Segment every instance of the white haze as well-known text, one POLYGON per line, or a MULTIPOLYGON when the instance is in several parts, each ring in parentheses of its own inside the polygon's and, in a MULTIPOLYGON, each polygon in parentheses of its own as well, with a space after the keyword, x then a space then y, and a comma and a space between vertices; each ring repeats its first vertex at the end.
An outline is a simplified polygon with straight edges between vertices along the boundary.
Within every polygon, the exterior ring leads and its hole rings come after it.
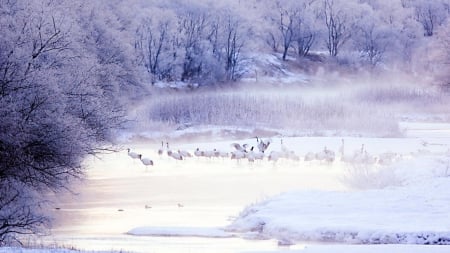
MULTIPOLYGON (((169 129, 192 128, 203 126, 211 126, 259 128, 270 130, 272 135, 287 133, 291 135, 365 135, 385 137, 390 136, 402 136, 398 123, 402 121, 417 120, 449 121, 448 96, 435 88, 419 84, 412 78, 392 75, 381 78, 348 76, 324 77, 321 81, 315 76, 309 76, 310 82, 300 85, 289 83, 284 83, 282 78, 276 83, 263 82, 253 83, 247 82, 228 88, 217 88, 212 90, 184 91, 161 91, 150 100, 144 99, 140 106, 134 108, 137 114, 136 118, 135 130, 142 131, 160 130, 162 124, 169 129)), ((305 74, 298 74, 300 79, 305 74)))

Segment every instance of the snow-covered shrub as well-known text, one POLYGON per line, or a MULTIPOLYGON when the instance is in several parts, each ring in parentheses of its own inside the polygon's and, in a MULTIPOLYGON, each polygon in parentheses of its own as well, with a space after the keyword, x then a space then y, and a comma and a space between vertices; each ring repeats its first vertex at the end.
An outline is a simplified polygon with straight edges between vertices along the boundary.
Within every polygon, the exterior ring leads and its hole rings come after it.
POLYGON ((385 166, 381 166, 365 164, 356 164, 348 166, 346 174, 342 178, 342 182, 346 185, 353 189, 363 190, 372 189, 382 189, 388 187, 394 186, 398 186, 402 184, 402 180, 398 177, 392 167, 385 166))

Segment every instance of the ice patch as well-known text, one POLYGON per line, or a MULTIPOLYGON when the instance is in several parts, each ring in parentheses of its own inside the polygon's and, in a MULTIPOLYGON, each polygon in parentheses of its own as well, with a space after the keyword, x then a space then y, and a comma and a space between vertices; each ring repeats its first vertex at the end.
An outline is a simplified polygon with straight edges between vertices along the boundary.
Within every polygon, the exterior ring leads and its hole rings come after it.
POLYGON ((136 227, 127 232, 127 234, 139 236, 156 236, 179 237, 198 237, 219 238, 226 238, 235 237, 234 233, 225 232, 222 228, 206 227, 136 227))

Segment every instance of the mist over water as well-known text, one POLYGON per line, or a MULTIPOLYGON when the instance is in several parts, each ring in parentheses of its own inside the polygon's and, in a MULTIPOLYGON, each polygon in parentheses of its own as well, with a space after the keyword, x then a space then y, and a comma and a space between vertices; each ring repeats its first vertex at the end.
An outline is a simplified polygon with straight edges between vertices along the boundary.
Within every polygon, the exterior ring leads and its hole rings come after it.
MULTIPOLYGON (((301 164, 287 161, 276 164, 267 161, 251 164, 246 161, 237 162, 227 159, 192 158, 177 162, 166 156, 158 157, 156 149, 148 148, 155 144, 132 144, 135 151, 143 153, 155 159, 155 167, 146 168, 138 161, 132 161, 125 152, 105 155, 98 159, 86 161, 89 168, 86 180, 75 187, 76 196, 58 196, 54 206, 59 208, 52 211, 55 216, 53 236, 47 238, 47 242, 54 242, 67 245, 73 245, 78 248, 103 250, 124 248, 138 252, 147 252, 152 249, 158 252, 177 252, 188 249, 208 251, 216 247, 221 247, 215 252, 236 252, 245 249, 277 249, 276 240, 256 242, 235 238, 216 239, 212 238, 176 237, 138 237, 125 234, 133 228, 145 226, 170 228, 187 227, 199 228, 218 227, 226 227, 239 213, 243 207, 284 191, 303 189, 341 190, 345 189, 338 178, 339 172, 325 166, 312 167, 308 169, 301 164)), ((191 151, 195 145, 207 146, 207 144, 188 144, 172 144, 191 151)), ((208 145, 217 145, 224 151, 229 144, 229 141, 222 143, 208 145)))
POLYGON ((326 81, 334 83, 326 85, 312 82, 305 86, 280 84, 280 85, 259 83, 255 84, 242 83, 235 89, 228 88, 212 90, 201 90, 194 92, 178 92, 155 95, 151 101, 147 101, 138 109, 139 119, 135 125, 136 129, 152 128, 152 124, 166 124, 174 128, 181 127, 185 128, 209 125, 235 127, 254 127, 288 131, 298 135, 364 135, 387 137, 401 136, 398 122, 405 120, 420 120, 445 121, 449 119, 448 95, 426 85, 414 83, 410 78, 401 79, 395 76, 381 77, 377 80, 350 76, 326 81))

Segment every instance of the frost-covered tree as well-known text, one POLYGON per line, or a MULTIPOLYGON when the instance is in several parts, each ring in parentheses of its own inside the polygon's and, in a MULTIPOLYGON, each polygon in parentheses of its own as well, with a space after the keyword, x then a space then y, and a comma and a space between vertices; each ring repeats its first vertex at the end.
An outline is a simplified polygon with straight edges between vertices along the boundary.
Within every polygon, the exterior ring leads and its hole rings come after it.
POLYGON ((159 81, 182 81, 188 83, 213 84, 225 81, 236 81, 242 71, 242 55, 248 35, 249 29, 238 15, 229 9, 213 11, 217 14, 213 17, 209 14, 210 10, 199 4, 186 4, 168 5, 149 8, 138 27, 136 34, 135 48, 138 56, 138 62, 145 67, 152 77, 152 82, 159 81))
POLYGON ((450 91, 450 46, 450 19, 446 23, 436 30, 435 39, 431 44, 431 49, 432 47, 430 58, 431 58, 432 72, 435 77, 437 83, 447 91, 450 91))
POLYGON ((379 13, 371 8, 373 7, 361 5, 361 16, 357 19, 359 20, 355 25, 355 33, 353 37, 353 42, 360 54, 363 60, 373 67, 379 64, 385 56, 386 52, 392 44, 392 40, 394 37, 394 32, 391 26, 383 21, 379 16, 379 13))
POLYGON ((103 84, 103 88, 112 92, 119 91, 125 94, 129 94, 140 88, 140 83, 134 62, 134 52, 131 47, 133 35, 127 20, 122 14, 116 12, 121 6, 116 6, 116 1, 91 1, 80 4, 75 1, 70 8, 72 9, 72 20, 76 25, 72 27, 72 34, 77 34, 76 43, 82 47, 79 51, 84 51, 84 56, 88 56, 97 62, 95 71, 99 82, 103 84))
POLYGON ((147 18, 137 30, 137 37, 135 46, 138 51, 140 59, 139 61, 143 64, 152 77, 152 83, 158 80, 166 79, 170 79, 172 75, 173 62, 167 65, 163 62, 169 63, 163 59, 166 58, 172 59, 174 54, 171 54, 172 32, 170 28, 171 24, 171 20, 165 20, 153 21, 151 18, 147 18))
POLYGON ((48 224, 48 215, 43 212, 41 208, 46 202, 44 195, 51 191, 58 192, 69 187, 71 180, 84 176, 81 162, 85 155, 100 151, 100 147, 110 139, 111 130, 120 125, 122 112, 117 102, 113 100, 115 89, 111 89, 102 72, 108 64, 97 56, 106 56, 100 53, 96 56, 91 55, 83 42, 89 32, 77 27, 74 17, 66 11, 83 2, 63 1, 2 1, 0 3, 0 26, 2 33, 0 40, 0 143, 0 244, 18 235, 40 232, 42 227, 48 224))
POLYGON ((424 36, 433 36, 434 32, 436 28, 442 25, 449 16, 448 10, 449 2, 448 0, 435 0, 431 1, 425 0, 409 0, 406 4, 414 9, 414 16, 415 20, 419 22, 423 26, 424 36))
POLYGON ((316 19, 314 14, 313 5, 314 1, 308 1, 297 1, 298 8, 299 12, 299 15, 296 21, 295 28, 294 36, 296 51, 299 56, 307 56, 316 41, 317 33, 318 35, 317 26, 315 25, 316 19))
POLYGON ((291 8, 294 6, 287 6, 287 8, 280 3, 282 2, 277 2, 278 18, 274 18, 273 20, 278 23, 278 30, 281 37, 282 53, 282 60, 286 60, 287 53, 291 46, 294 41, 295 31, 297 22, 299 18, 299 10, 296 8, 291 8))
POLYGON ((336 57, 344 44, 350 39, 352 32, 352 12, 357 11, 357 8, 349 8, 347 2, 339 0, 322 0, 317 3, 318 12, 319 16, 323 21, 325 25, 326 30, 325 34, 325 43, 328 50, 330 56, 336 57))
POLYGON ((271 7, 264 16, 264 20, 269 24, 264 32, 267 44, 276 52, 280 46, 282 50, 282 59, 286 60, 287 55, 290 50, 294 49, 299 56, 306 56, 315 41, 316 33, 314 26, 314 12, 312 8, 313 1, 278 1, 274 4, 266 3, 271 7))
MULTIPOLYGON (((245 45, 250 32, 248 28, 246 28, 243 21, 236 16, 229 12, 223 14, 222 23, 224 23, 220 26, 224 28, 219 30, 224 35, 222 40, 223 48, 222 50, 224 55, 225 63, 226 81, 236 81, 242 73, 242 61, 243 63, 242 51, 245 45)), ((219 60, 223 57, 219 54, 219 60)))
MULTIPOLYGON (((374 47, 372 53, 367 52, 363 54, 368 62, 377 63, 382 60, 384 64, 399 65, 402 67, 411 68, 413 56, 417 50, 422 44, 421 26, 414 18, 414 9, 408 6, 406 0, 394 0, 390 1, 374 0, 359 1, 369 6, 373 9, 367 11, 367 7, 362 11, 360 20, 356 25, 359 32, 352 38, 357 45, 366 45, 369 50, 372 43, 374 47), (370 53, 374 56, 374 61, 370 61, 370 53)), ((361 50, 360 46, 357 48, 361 50)))
POLYGON ((183 71, 181 78, 182 81, 186 81, 195 79, 200 76, 207 74, 203 60, 207 58, 210 51, 209 44, 206 40, 206 37, 211 27, 211 18, 206 10, 200 7, 194 6, 190 8, 181 10, 178 16, 178 32, 181 36, 179 38, 181 42, 180 46, 182 46, 184 51, 183 71))
POLYGON ((413 19, 413 10, 408 7, 404 8, 385 8, 381 11, 394 33, 391 38, 391 43, 389 44, 391 56, 391 63, 403 65, 407 69, 411 69, 413 57, 418 48, 422 46, 423 40, 420 24, 413 19))

